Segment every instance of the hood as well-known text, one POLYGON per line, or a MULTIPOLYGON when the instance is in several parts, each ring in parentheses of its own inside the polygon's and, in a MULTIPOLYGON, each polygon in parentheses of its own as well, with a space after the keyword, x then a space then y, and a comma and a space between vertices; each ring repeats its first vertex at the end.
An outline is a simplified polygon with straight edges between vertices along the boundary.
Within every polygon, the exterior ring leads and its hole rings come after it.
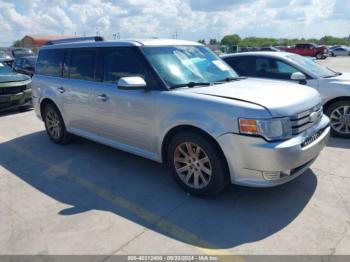
POLYGON ((14 73, 14 72, 12 73, 0 73, 0 83, 12 82, 25 81, 30 79, 30 77, 22 74, 14 73))
POLYGON ((270 112, 273 117, 281 117, 294 115, 307 110, 321 103, 321 98, 318 92, 312 88, 302 85, 281 81, 266 80, 250 78, 237 81, 233 81, 228 83, 204 87, 186 88, 184 92, 190 92, 204 95, 221 97, 234 100, 238 100, 256 104, 265 108, 270 112))
POLYGON ((349 85, 350 87, 350 73, 341 73, 343 74, 334 77, 328 78, 324 78, 324 80, 332 84, 338 84, 349 85))

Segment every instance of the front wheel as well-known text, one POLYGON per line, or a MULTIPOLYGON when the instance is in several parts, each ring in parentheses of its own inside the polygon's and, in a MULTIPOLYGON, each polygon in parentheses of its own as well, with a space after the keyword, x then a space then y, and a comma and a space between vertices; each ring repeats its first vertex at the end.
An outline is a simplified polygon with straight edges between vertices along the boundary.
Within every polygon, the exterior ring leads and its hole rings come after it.
POLYGON ((168 148, 167 162, 175 180, 185 191, 200 197, 205 197, 214 195, 218 193, 228 184, 229 180, 227 165, 225 159, 217 145, 203 136, 190 132, 180 133, 173 138, 168 148))
POLYGON ((350 100, 344 100, 333 103, 326 110, 326 115, 330 118, 331 132, 333 136, 348 138, 350 138, 350 100))

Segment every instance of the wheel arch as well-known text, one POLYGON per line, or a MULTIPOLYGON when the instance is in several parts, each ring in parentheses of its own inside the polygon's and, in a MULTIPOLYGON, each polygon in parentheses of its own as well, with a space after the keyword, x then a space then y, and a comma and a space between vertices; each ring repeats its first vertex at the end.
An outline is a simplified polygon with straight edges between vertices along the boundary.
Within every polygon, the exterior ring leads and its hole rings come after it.
POLYGON ((229 171, 227 160, 224 153, 219 144, 214 137, 207 132, 200 128, 190 125, 179 125, 170 129, 166 134, 162 142, 161 149, 161 154, 162 162, 166 164, 167 158, 166 156, 168 147, 172 139, 173 138, 178 134, 184 132, 192 132, 196 134, 200 135, 211 141, 223 158, 226 164, 227 171, 228 169, 229 171))
POLYGON ((46 105, 48 104, 52 104, 60 111, 57 105, 52 99, 48 98, 44 98, 40 103, 40 114, 42 118, 43 121, 44 119, 44 110, 46 105))
POLYGON ((324 107, 324 112, 326 112, 330 105, 337 102, 342 101, 350 101, 350 96, 339 96, 341 97, 337 97, 330 100, 325 103, 323 107, 324 107))

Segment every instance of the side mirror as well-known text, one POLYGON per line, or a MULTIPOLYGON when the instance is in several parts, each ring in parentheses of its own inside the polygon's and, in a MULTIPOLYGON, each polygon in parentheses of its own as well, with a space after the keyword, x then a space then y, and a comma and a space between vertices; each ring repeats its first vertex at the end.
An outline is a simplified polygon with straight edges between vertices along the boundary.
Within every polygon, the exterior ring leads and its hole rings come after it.
POLYGON ((298 81, 301 84, 306 84, 306 78, 305 74, 304 74, 300 72, 295 72, 291 75, 290 79, 294 81, 298 81))
POLYGON ((123 77, 118 80, 117 85, 119 89, 126 90, 138 90, 145 89, 147 85, 145 81, 142 77, 136 76, 134 77, 123 77))

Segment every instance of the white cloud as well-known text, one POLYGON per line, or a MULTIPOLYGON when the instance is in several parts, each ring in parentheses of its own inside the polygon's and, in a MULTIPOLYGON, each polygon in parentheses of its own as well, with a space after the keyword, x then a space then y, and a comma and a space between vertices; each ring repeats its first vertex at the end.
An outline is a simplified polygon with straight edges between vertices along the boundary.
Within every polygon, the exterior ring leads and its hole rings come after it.
POLYGON ((84 31, 88 35, 95 35, 97 30, 101 35, 111 38, 114 33, 120 32, 121 36, 126 38, 137 37, 173 37, 176 31, 180 38, 195 40, 202 38, 219 38, 226 34, 237 33, 244 37, 249 36, 294 37, 320 37, 326 34, 338 36, 345 36, 349 34, 350 25, 349 21, 350 5, 350 0, 247 0, 220 0, 120 0, 34 0, 30 1, 16 0, 10 1, 0 0, 0 21, 2 32, 0 45, 7 45, 27 34, 54 34, 83 35, 84 31))

